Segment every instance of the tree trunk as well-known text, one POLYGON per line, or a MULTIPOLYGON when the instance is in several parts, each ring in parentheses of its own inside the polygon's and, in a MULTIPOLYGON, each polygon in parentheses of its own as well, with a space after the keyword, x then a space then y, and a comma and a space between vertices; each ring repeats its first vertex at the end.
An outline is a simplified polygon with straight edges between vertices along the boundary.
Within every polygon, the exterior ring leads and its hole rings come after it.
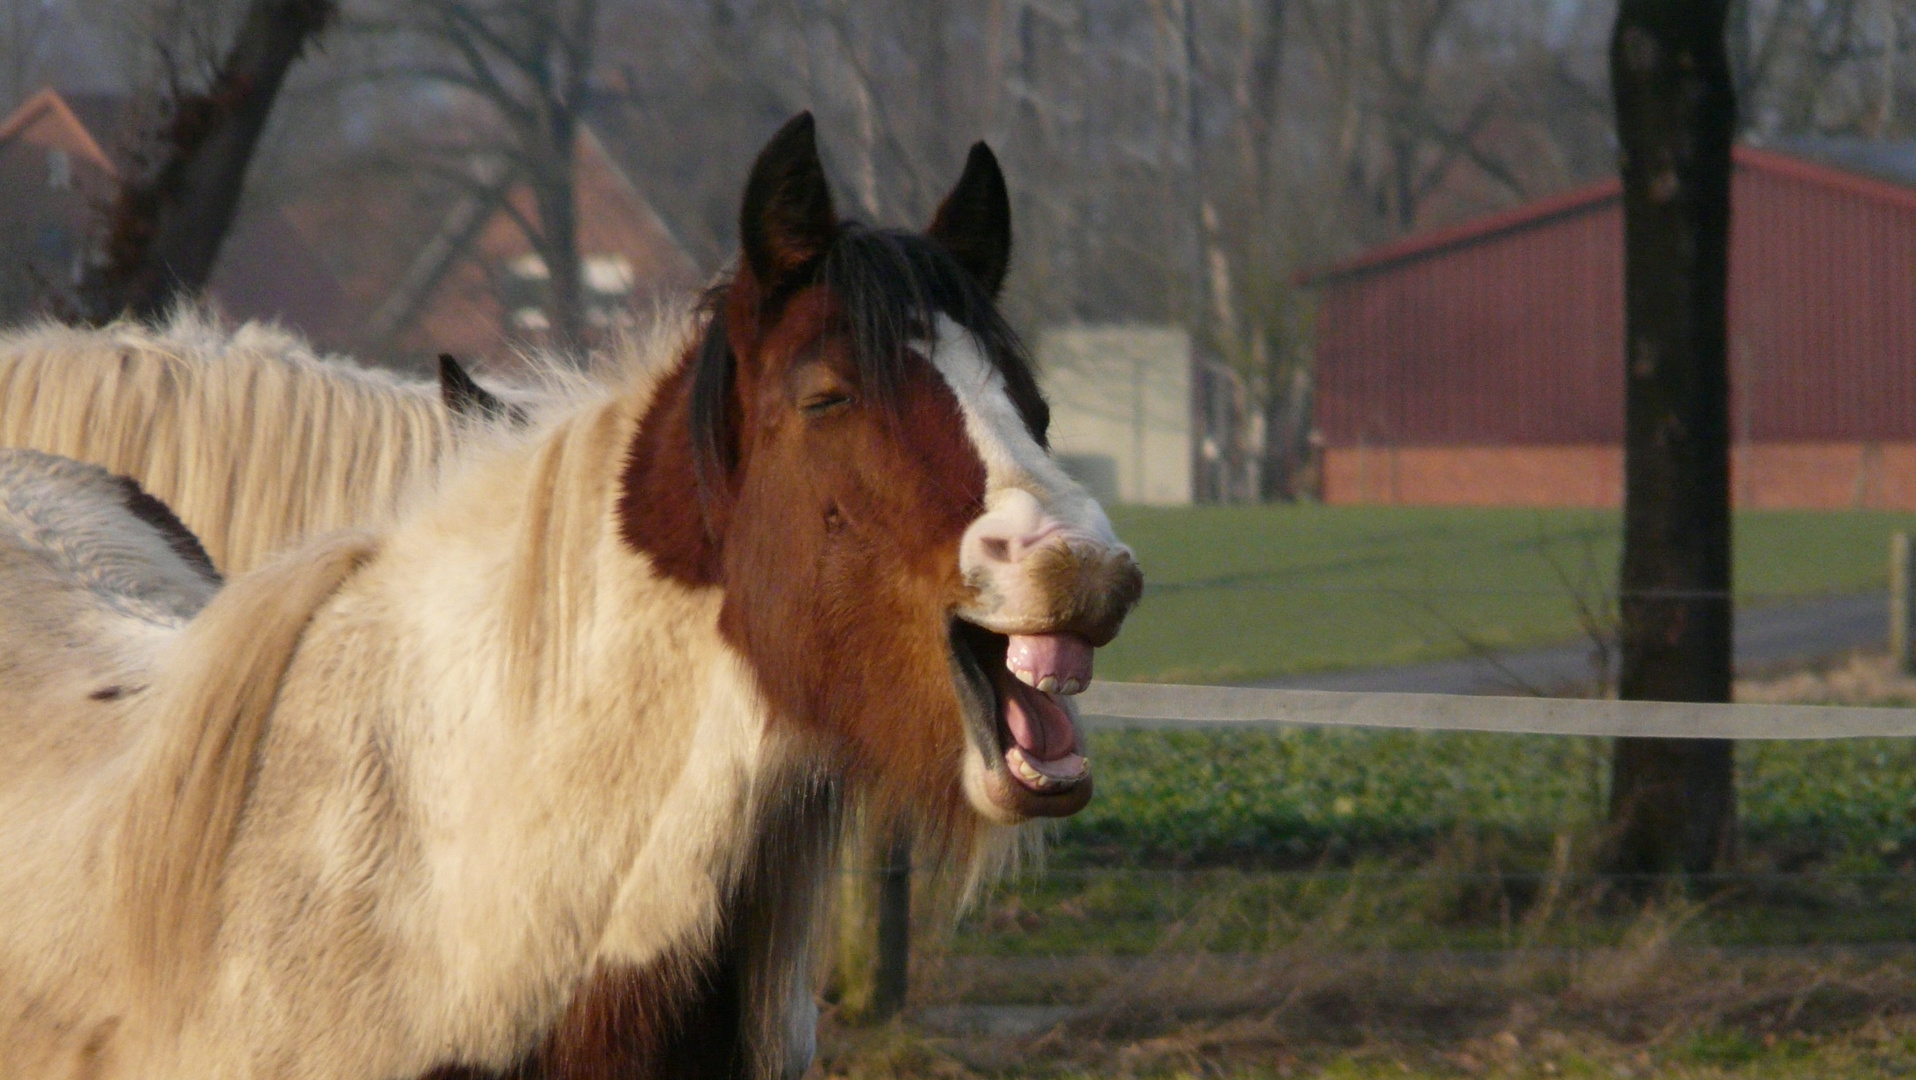
MULTIPOLYGON (((1724 38, 1727 0, 1623 0, 1609 54, 1622 163, 1625 247, 1626 377, 1625 525, 1621 577, 1621 696, 1627 699, 1706 702, 1729 701, 1732 653, 1726 300, 1734 98, 1724 38)), ((1702 873, 1723 867, 1733 854, 1735 804, 1732 743, 1726 740, 1664 740, 1619 738, 1612 764, 1613 869, 1620 873, 1702 873)))
POLYGON ((335 14, 335 0, 251 0, 231 48, 210 85, 203 93, 182 96, 172 107, 156 172, 124 179, 112 207, 104 263, 90 270, 80 286, 80 303, 88 316, 102 322, 125 312, 149 318, 163 314, 178 298, 198 293, 209 281, 221 244, 235 214, 250 160, 287 70, 335 14))
POLYGON ((576 116, 560 108, 554 108, 552 122, 546 134, 552 145, 541 150, 533 186, 539 217, 539 234, 534 239, 547 266, 550 297, 548 314, 550 345, 562 353, 582 358, 587 342, 587 306, 579 247, 575 181, 577 145, 576 116))

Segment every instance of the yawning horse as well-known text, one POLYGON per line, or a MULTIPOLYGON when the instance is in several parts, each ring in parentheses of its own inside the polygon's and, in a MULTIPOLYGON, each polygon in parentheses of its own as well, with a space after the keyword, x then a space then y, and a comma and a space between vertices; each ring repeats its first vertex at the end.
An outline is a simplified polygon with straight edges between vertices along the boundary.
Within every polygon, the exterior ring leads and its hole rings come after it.
POLYGON ((1069 699, 1140 593, 1141 575, 1099 509, 1044 450, 1046 411, 1021 351, 992 304, 1009 259, 1009 209, 1001 174, 981 144, 924 236, 845 223, 834 213, 807 115, 776 135, 753 167, 741 208, 742 259, 670 364, 460 448, 378 533, 335 535, 236 578, 217 591, 180 534, 127 486, 78 464, 15 451, 0 463, 0 1056, 13 1076, 409 1078, 791 1075, 809 1059, 810 995, 804 968, 847 800, 908 814, 955 859, 986 848, 999 827, 1082 807, 1091 784, 1069 699))

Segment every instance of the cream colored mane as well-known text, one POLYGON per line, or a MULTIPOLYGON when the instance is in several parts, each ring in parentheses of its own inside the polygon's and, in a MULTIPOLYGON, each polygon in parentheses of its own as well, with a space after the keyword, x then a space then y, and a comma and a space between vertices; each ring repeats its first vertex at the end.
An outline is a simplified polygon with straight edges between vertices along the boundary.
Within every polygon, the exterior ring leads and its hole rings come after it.
POLYGON ((193 529, 222 573, 236 575, 306 538, 346 527, 375 525, 389 518, 409 488, 431 473, 446 455, 456 427, 432 384, 403 382, 392 375, 316 354, 308 344, 276 328, 250 323, 230 332, 205 313, 185 309, 161 327, 122 321, 99 331, 46 323, 0 335, 0 447, 28 448, 81 460, 136 479, 193 529))

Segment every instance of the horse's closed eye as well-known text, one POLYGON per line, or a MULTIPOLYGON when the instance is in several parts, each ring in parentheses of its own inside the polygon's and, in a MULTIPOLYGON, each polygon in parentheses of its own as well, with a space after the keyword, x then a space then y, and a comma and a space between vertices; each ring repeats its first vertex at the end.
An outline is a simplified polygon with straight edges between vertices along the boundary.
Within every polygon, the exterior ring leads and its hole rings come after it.
POLYGON ((807 416, 820 416, 852 404, 854 400, 850 394, 842 391, 827 391, 809 397, 800 402, 800 408, 807 416))

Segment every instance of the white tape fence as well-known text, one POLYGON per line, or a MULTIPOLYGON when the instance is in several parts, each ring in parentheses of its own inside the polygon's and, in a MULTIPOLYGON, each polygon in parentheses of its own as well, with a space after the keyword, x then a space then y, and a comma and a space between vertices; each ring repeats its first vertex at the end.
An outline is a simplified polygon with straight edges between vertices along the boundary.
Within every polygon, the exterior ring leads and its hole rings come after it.
POLYGON ((1156 728, 1258 728, 1300 725, 1578 736, 1797 740, 1916 736, 1916 709, 1837 706, 1678 703, 1614 700, 1289 690, 1098 681, 1075 699, 1085 726, 1093 729, 1156 728))

